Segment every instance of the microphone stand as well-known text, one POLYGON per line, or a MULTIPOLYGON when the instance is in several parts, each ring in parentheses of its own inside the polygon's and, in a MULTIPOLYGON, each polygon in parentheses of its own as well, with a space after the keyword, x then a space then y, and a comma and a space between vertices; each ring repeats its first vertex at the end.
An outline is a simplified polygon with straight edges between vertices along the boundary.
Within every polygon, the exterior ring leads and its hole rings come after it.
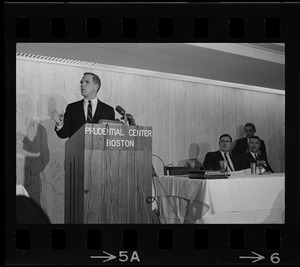
POLYGON ((124 124, 127 125, 128 125, 128 120, 126 111, 123 116, 124 116, 124 124))

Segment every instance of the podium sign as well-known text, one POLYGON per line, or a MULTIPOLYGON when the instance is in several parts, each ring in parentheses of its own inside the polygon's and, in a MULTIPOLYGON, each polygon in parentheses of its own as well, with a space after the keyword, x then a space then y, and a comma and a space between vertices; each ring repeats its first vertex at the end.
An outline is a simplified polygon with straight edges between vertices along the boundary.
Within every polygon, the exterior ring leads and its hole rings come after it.
POLYGON ((109 124, 85 124, 66 142, 65 153, 65 223, 103 224, 130 223, 150 223, 151 204, 147 201, 152 195, 152 127, 120 125, 109 124))

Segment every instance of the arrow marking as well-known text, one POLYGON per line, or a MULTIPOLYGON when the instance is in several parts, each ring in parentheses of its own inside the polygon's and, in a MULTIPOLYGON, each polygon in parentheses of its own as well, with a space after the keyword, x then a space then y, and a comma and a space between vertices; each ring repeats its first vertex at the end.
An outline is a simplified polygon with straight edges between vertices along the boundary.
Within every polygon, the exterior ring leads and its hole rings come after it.
POLYGON ((241 256, 238 258, 251 259, 255 259, 255 260, 251 262, 254 263, 261 260, 265 259, 265 257, 256 253, 252 251, 252 254, 254 254, 257 256, 241 256))
POLYGON ((105 258, 107 259, 102 262, 104 262, 112 260, 116 258, 117 257, 107 252, 103 251, 103 253, 104 253, 108 256, 90 256, 90 258, 96 258, 94 259, 101 258, 105 258))

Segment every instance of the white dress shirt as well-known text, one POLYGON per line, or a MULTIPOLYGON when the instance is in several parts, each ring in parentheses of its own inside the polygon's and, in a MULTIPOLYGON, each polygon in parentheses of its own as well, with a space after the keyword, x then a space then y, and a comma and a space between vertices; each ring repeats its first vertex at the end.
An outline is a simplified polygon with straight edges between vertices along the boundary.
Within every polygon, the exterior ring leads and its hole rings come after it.
MULTIPOLYGON (((234 166, 231 160, 231 158, 229 152, 228 152, 224 152, 220 150, 221 153, 225 161, 226 161, 225 154, 226 153, 227 155, 228 160, 230 165, 232 169, 232 171, 235 171, 234 166)), ((228 169, 231 169, 229 167, 228 165, 228 169)))
MULTIPOLYGON (((91 100, 92 108, 92 116, 94 117, 95 112, 97 107, 98 101, 97 97, 91 100)), ((85 119, 87 120, 87 114, 89 102, 88 102, 89 100, 84 99, 84 100, 83 104, 84 108, 85 119)))
POLYGON ((249 151, 255 160, 256 160, 256 154, 258 159, 258 153, 254 153, 250 151, 249 151))

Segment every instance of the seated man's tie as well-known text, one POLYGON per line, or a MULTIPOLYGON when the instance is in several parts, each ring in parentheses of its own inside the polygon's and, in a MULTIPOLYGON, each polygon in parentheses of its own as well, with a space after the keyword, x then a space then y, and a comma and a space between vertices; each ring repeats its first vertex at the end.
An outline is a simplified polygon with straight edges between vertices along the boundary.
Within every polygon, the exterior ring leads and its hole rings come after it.
POLYGON ((228 158, 230 156, 228 155, 227 157, 227 153, 224 153, 226 161, 227 161, 227 165, 228 165, 231 171, 233 171, 233 169, 228 158))

